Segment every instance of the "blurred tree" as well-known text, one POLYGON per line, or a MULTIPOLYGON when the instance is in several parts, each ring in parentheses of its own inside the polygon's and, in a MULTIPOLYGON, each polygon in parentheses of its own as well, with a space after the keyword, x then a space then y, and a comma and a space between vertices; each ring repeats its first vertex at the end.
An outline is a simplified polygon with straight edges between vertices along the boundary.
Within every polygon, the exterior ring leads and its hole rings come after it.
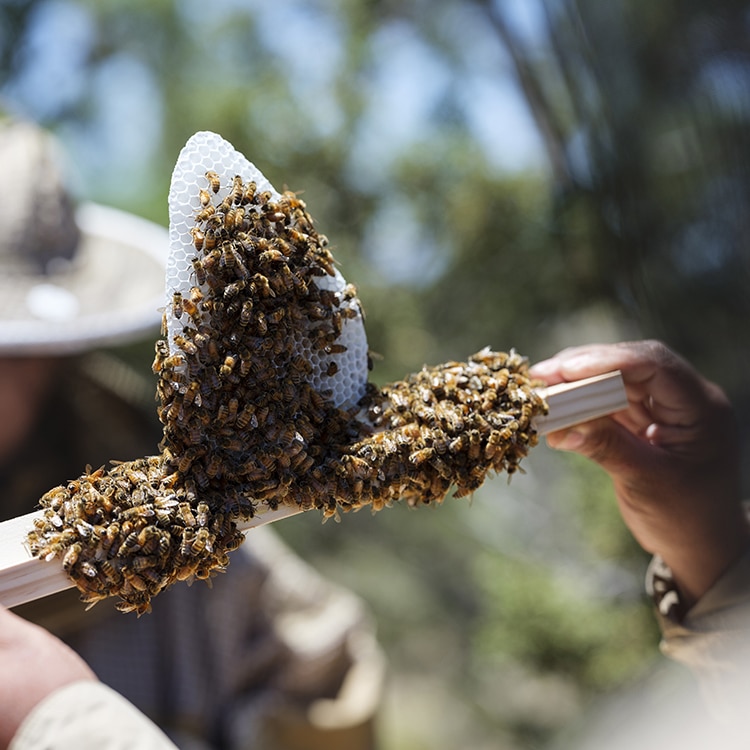
MULTIPOLYGON (((641 0, 416 0, 410 3, 327 0, 256 3, 186 0, 5 0, 0 3, 0 99, 5 107, 53 127, 69 148, 80 196, 116 204, 165 224, 168 181, 179 150, 193 131, 217 130, 256 163, 274 184, 301 191, 320 229, 330 236, 346 277, 358 284, 366 308, 369 343, 381 355, 372 377, 382 382, 431 362, 463 357, 487 344, 544 357, 549 327, 593 305, 604 305, 676 347, 727 388, 750 425, 748 318, 748 134, 750 67, 746 4, 731 0, 650 2, 641 0), (529 111, 518 112, 519 92, 529 111)), ((639 623, 622 653, 638 658, 655 650, 655 638, 629 600, 618 605, 616 626, 604 600, 558 584, 559 539, 538 536, 538 559, 508 561, 497 549, 484 551, 474 562, 482 531, 469 525, 461 503, 412 519, 405 509, 346 518, 346 535, 329 526, 311 531, 309 518, 285 522, 282 532, 327 572, 368 593, 400 668, 429 670, 451 682, 443 662, 461 674, 451 698, 466 704, 488 747, 505 717, 483 697, 484 682, 470 672, 488 655, 525 660, 530 669, 574 676, 583 692, 613 685, 629 673, 618 651, 624 623, 639 623), (577 630, 583 612, 588 628, 577 630)), ((595 485, 596 494, 577 507, 553 479, 540 491, 546 502, 580 514, 582 556, 608 555, 630 572, 642 565, 603 486, 586 475, 568 491, 576 498, 595 485)), ((509 497, 503 479, 486 487, 490 501, 509 497)), ((536 744, 557 725, 538 725, 533 738, 536 744)), ((432 718, 448 724, 454 712, 438 708, 432 718)))
MULTIPOLYGON (((517 34, 497 3, 482 3, 513 59, 519 79, 545 139, 554 174, 557 209, 567 253, 588 255, 578 287, 614 301, 639 323, 644 335, 661 337, 726 388, 737 407, 744 430, 746 454, 750 460, 750 339, 746 322, 750 319, 750 254, 746 240, 750 226, 750 44, 748 3, 729 0, 653 4, 642 0, 619 0, 605 5, 591 0, 543 0, 548 44, 533 48, 517 34)), ((750 490, 750 469, 744 486, 750 490)))

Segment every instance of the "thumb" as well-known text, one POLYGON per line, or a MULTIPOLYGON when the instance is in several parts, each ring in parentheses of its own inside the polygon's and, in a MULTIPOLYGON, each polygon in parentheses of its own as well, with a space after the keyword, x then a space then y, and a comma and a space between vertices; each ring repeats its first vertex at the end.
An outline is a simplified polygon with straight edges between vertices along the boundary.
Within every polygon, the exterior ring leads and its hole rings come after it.
POLYGON ((579 453, 598 464, 611 475, 622 475, 628 473, 634 467, 642 466, 650 460, 649 451, 654 448, 614 420, 607 417, 578 425, 569 429, 550 433, 546 437, 549 446, 555 449, 579 453))

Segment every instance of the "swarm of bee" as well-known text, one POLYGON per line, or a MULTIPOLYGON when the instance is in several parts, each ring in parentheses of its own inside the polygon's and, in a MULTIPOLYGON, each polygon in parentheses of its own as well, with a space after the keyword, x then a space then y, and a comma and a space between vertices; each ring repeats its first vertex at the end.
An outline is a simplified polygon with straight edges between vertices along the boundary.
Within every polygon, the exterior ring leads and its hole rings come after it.
POLYGON ((275 195, 236 175, 224 198, 217 198, 222 183, 217 172, 207 171, 191 233, 195 254, 191 264, 195 284, 188 293, 175 292, 165 315, 165 338, 157 341, 153 368, 158 377, 158 413, 164 427, 160 455, 93 471, 46 494, 41 501, 45 513, 28 537, 33 554, 48 560, 58 557, 88 603, 118 595, 122 611, 149 612, 151 598, 177 580, 207 579, 228 565, 228 553, 243 541, 237 522, 281 505, 320 510, 325 518, 365 506, 378 510, 401 498, 413 505, 441 502, 453 485, 459 497, 477 490, 490 471, 513 473, 536 439, 532 418, 546 412, 545 401, 533 390, 524 357, 484 350, 465 361, 428 368, 381 389, 369 383, 359 403, 336 405, 331 394, 345 348, 341 334, 347 320, 361 314, 354 286, 332 292, 325 280, 337 274, 326 237, 317 232, 304 203, 292 191, 275 195))
POLYGON ((114 594, 121 598, 119 609, 141 613, 149 611, 151 597, 175 581, 211 577, 213 570, 228 565, 227 553, 241 544, 242 536, 227 518, 211 512, 206 502, 199 499, 190 483, 183 482, 177 473, 167 474, 163 456, 155 456, 116 464, 107 472, 103 467, 93 472, 88 466, 86 474, 45 494, 41 501, 45 513, 29 534, 30 548, 35 555, 46 560, 61 558, 63 567, 78 587, 83 600, 92 604, 114 594))

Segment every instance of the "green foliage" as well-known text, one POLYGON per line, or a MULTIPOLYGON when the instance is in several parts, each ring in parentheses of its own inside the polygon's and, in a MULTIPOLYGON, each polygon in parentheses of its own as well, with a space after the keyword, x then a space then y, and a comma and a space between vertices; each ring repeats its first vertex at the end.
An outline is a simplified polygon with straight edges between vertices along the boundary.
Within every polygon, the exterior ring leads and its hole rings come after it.
POLYGON ((580 526, 586 549, 591 551, 593 565, 596 559, 608 559, 640 576, 648 557, 635 541, 624 525, 616 504, 612 483, 603 470, 577 454, 564 454, 563 459, 566 465, 570 484, 571 511, 580 522, 580 526))
POLYGON ((557 570, 533 561, 518 561, 480 555, 476 562, 482 600, 486 603, 483 621, 478 627, 476 659, 489 659, 500 668, 505 660, 519 661, 542 673, 554 672, 564 675, 590 695, 617 687, 639 675, 653 653, 654 636, 653 617, 641 601, 618 601, 586 589, 588 582, 565 572, 564 567, 557 570))
MULTIPOLYGON (((90 0, 18 0, 0 4, 0 95, 6 108, 38 119, 58 133, 70 152, 77 193, 165 223, 168 182, 179 150, 193 131, 213 128, 247 154, 276 185, 300 191, 321 231, 328 235, 345 276, 360 289, 379 384, 430 363, 463 358, 486 345, 544 358, 560 340, 609 335, 610 328, 577 329, 591 309, 610 311, 647 335, 660 335, 728 389, 746 423, 750 423, 750 349, 742 320, 748 318, 749 114, 745 4, 728 0, 676 2, 575 0, 388 2, 357 0, 275 3, 90 0), (509 174, 492 162, 472 123, 478 114, 506 115, 476 93, 512 75, 536 123, 548 166, 509 174), (396 70, 387 66, 398 55, 408 63, 396 70), (523 33, 524 10, 536 20, 523 33), (78 25, 58 22, 68 12, 78 25), (66 85, 49 85, 56 72, 66 85)), ((474 528, 472 510, 458 501, 414 513, 399 506, 373 517, 363 513, 323 527, 306 516, 286 521, 278 531, 323 572, 363 594, 376 614, 396 679, 443 698, 417 723, 402 705, 399 720, 413 748, 538 746, 582 709, 575 701, 634 678, 655 653, 657 636, 648 606, 639 595, 644 556, 621 523, 607 478, 589 463, 568 456, 554 476, 514 478, 541 505, 563 503, 566 523, 524 555, 488 541, 503 529, 474 528), (541 692, 523 710, 513 702, 515 674, 549 680, 557 702, 573 695, 570 709, 543 719, 541 692), (447 729, 460 713, 463 744, 447 729), (623 588, 606 577, 612 570, 629 581, 623 588)), ((151 343, 125 353, 150 378, 151 343)), ((512 504, 502 477, 485 489, 493 503, 512 504)))

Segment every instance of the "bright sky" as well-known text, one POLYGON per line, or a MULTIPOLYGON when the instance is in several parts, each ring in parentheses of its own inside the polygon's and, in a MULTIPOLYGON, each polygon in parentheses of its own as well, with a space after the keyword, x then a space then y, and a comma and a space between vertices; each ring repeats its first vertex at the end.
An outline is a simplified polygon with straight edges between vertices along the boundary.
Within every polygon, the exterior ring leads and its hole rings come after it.
MULTIPOLYGON (((399 19, 384 24, 371 40, 370 62, 366 77, 361 83, 367 114, 359 130, 351 156, 352 173, 372 182, 396 155, 422 139, 435 127, 435 114, 449 93, 457 96, 463 117, 489 164, 503 171, 544 170, 545 161, 538 134, 495 33, 478 17, 463 9, 453 17, 446 12, 438 20, 438 32, 456 37, 463 73, 458 84, 446 60, 421 38, 421 31, 399 19)), ((77 100, 84 85, 94 89, 95 105, 83 127, 79 124, 60 133, 78 168, 74 172, 94 177, 114 173, 121 176, 108 200, 127 199, 128 191, 138 191, 159 140, 162 118, 158 90, 147 67, 126 48, 115 54, 88 80, 82 75, 84 59, 95 40, 96 29, 88 11, 73 0, 52 0, 38 5, 31 33, 21 53, 25 62, 24 72, 13 87, 0 87, 0 95, 24 114, 44 121, 77 100)), ((335 134, 343 118, 333 83, 343 63, 342 33, 334 2, 293 0, 283 3, 260 3, 249 6, 242 0, 215 0, 208 15, 203 0, 186 0, 177 6, 187 22, 220 27, 227 15, 250 8, 268 51, 291 73, 292 91, 304 105, 308 120, 304 125, 320 138, 335 134)), ((514 26, 530 40, 539 21, 537 0, 503 0, 505 10, 511 9, 514 26)))
MULTIPOLYGON (((355 84, 365 106, 350 152, 349 175, 354 185, 383 185, 392 161, 440 132, 446 116, 458 115, 491 166, 501 172, 544 171, 547 165, 538 132, 517 85, 510 61, 493 28, 470 5, 445 7, 426 18, 424 29, 400 17, 383 23, 371 38, 366 63, 355 84), (426 41, 431 35, 443 41, 447 50, 426 41)), ((158 88, 149 69, 129 47, 115 52, 87 78, 84 63, 98 32, 87 8, 74 0, 50 0, 37 5, 30 35, 21 51, 25 69, 13 87, 0 87, 0 95, 25 114, 44 122, 78 101, 85 85, 95 96, 83 124, 77 120, 59 133, 72 162, 69 175, 78 194, 107 203, 124 203, 138 195, 150 173, 150 164, 159 145, 163 118, 158 88)), ((344 120, 336 85, 346 58, 341 44, 346 36, 335 0, 291 0, 248 5, 245 0, 213 0, 209 14, 204 0, 184 0, 176 6, 188 27, 201 30, 195 36, 196 60, 212 54, 231 67, 233 55, 247 61, 231 44, 244 43, 236 37, 217 47, 216 40, 236 13, 249 13, 267 52, 289 76, 290 90, 306 120, 298 121, 287 100, 270 95, 263 107, 248 107, 248 116, 268 132, 268 142, 261 147, 267 154, 286 145, 289 134, 264 125, 285 122, 313 138, 335 137, 344 120)), ((362 251, 386 282, 428 283, 441 272, 444 253, 439 242, 402 203, 384 200, 364 234, 362 251)), ((537 44, 544 25, 538 0, 497 0, 518 34, 528 43, 537 44)))

